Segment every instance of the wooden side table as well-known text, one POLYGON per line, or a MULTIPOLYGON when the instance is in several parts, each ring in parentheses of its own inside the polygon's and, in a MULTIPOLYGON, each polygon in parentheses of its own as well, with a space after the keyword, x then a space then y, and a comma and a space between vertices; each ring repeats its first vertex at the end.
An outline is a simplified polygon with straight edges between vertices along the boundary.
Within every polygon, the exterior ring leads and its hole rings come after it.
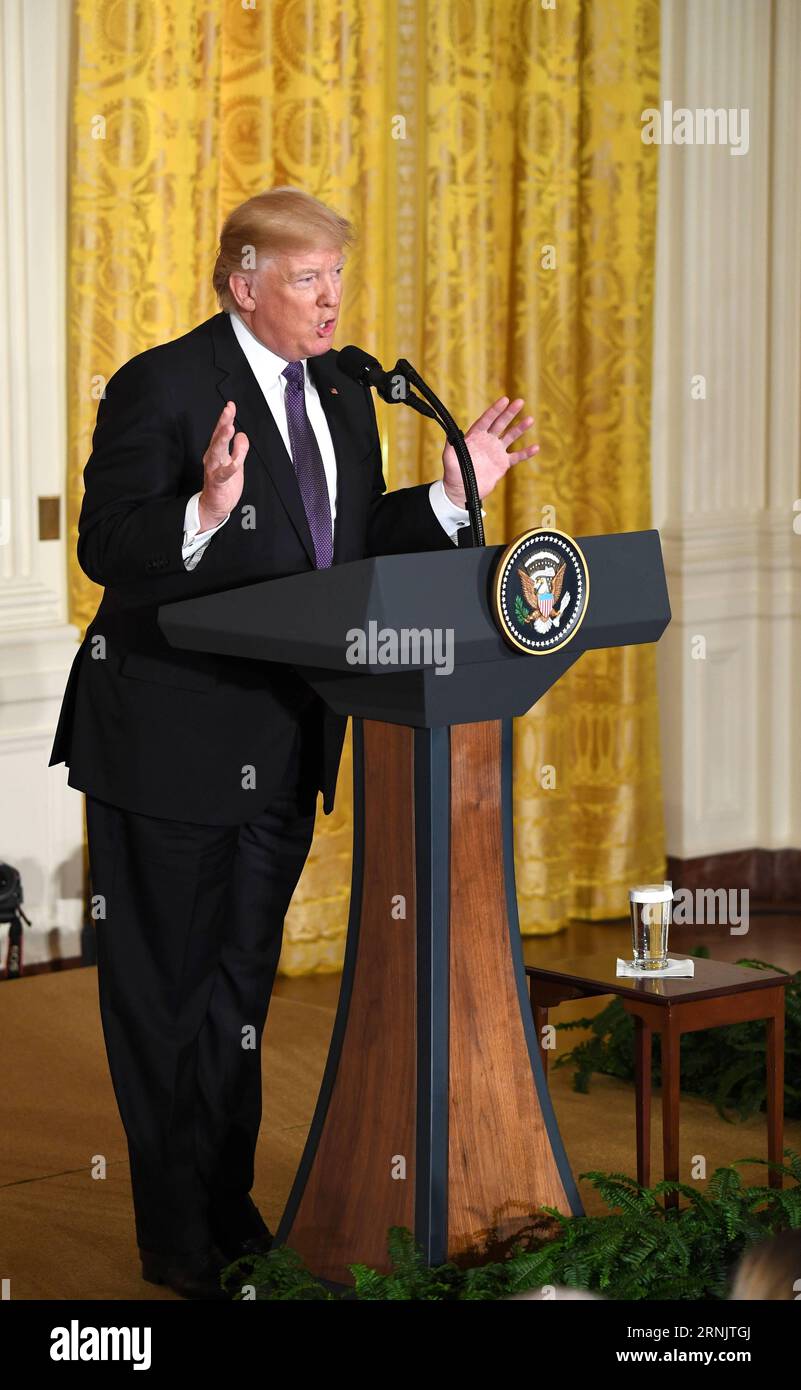
MULTIPOLYGON (((612 951, 601 955, 571 958, 526 967, 531 1005, 546 1078, 548 1067, 548 1049, 542 1047, 542 1029, 547 1025, 549 1009, 571 999, 616 994, 635 1022, 635 1104, 637 1147, 637 1180, 644 1186, 650 1185, 651 1091, 651 1033, 661 1033, 664 1179, 679 1180, 680 1037, 682 1033, 763 1019, 767 1022, 767 1121, 769 1161, 783 1162, 784 1042, 785 987, 790 977, 773 970, 760 970, 696 957, 694 978, 647 978, 616 975, 616 959, 612 951)), ((769 1185, 781 1188, 782 1173, 769 1170, 769 1185)), ((666 1194, 666 1207, 678 1205, 678 1193, 666 1194)))

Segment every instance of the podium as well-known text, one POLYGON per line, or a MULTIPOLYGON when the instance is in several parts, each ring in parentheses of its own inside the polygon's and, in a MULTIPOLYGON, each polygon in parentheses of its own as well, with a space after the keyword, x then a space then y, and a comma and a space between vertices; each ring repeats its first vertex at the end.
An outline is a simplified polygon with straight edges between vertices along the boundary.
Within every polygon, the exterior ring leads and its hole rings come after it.
POLYGON ((591 579, 591 596, 582 626, 563 648, 540 656, 517 652, 504 642, 490 611, 490 586, 502 546, 370 558, 163 606, 158 621, 172 646, 292 665, 335 711, 352 717, 354 824, 351 899, 342 982, 327 1062, 305 1149, 276 1235, 297 1250, 315 1275, 340 1286, 353 1282, 346 1265, 359 1262, 387 1270, 387 1228, 410 1227, 430 1264, 505 1248, 543 1203, 579 1216, 583 1210, 551 1104, 527 995, 515 892, 512 809, 512 717, 523 715, 589 649, 657 641, 671 617, 658 532, 648 531, 579 538, 591 579), (411 633, 402 664, 389 664, 391 634, 411 633), (448 634, 434 660, 419 634, 448 634), (367 635, 362 664, 354 664, 354 630, 367 635))

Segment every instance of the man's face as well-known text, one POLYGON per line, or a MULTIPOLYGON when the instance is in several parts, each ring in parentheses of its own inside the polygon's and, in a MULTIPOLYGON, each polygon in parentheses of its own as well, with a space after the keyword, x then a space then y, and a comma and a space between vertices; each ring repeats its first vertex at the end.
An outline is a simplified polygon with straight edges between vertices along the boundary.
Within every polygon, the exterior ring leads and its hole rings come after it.
POLYGON ((286 360, 293 361, 322 354, 330 349, 338 317, 342 291, 343 252, 341 248, 281 255, 264 262, 255 273, 231 276, 230 286, 237 300, 240 316, 254 334, 268 347, 286 360))

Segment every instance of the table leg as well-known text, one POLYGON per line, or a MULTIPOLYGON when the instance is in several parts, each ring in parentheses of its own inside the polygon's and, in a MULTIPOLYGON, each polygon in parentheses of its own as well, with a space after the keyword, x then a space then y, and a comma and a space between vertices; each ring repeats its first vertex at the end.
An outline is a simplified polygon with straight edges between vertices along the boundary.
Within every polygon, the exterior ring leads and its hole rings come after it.
MULTIPOLYGON (((661 1036, 663 1136, 664 1179, 670 1181, 677 1181, 679 1177, 679 1103, 680 1063, 680 1030, 669 1006, 665 1011, 666 1017, 661 1036)), ((665 1202, 666 1208, 678 1206, 678 1193, 668 1193, 665 1202)))
POLYGON ((639 1016, 634 1016, 635 1034, 635 1102, 637 1161, 637 1180, 643 1186, 650 1186, 651 1103, 652 1094, 651 1081, 651 1030, 639 1016))
MULTIPOLYGON (((769 1161, 779 1163, 783 1162, 784 1055, 784 989, 778 991, 779 997, 775 1014, 767 1020, 767 1047, 766 1052, 767 1078, 767 1105, 768 1155, 769 1161)), ((783 1173, 770 1169, 768 1182, 771 1187, 781 1188, 783 1184, 783 1173)))

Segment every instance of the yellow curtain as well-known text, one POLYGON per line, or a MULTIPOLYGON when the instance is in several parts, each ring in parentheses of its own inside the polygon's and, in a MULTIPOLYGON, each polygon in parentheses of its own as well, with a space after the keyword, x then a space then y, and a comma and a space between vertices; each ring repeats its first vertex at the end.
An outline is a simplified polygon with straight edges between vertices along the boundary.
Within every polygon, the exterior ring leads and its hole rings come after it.
MULTIPOLYGON (((69 513, 73 542, 98 398, 109 375, 135 352, 178 335, 217 310, 209 282, 220 222, 236 203, 276 183, 302 186, 335 206, 359 226, 338 342, 359 341, 387 361, 406 355, 428 376, 465 426, 499 393, 522 394, 536 419, 541 452, 497 489, 487 504, 487 539, 494 544, 542 522, 579 535, 649 526, 649 401, 657 152, 640 142, 640 111, 658 101, 658 0, 225 0, 75 0, 69 311, 70 408, 69 513)), ((588 655, 516 728, 515 797, 518 888, 523 932, 556 931, 575 915, 596 918, 625 911, 627 884, 665 872, 653 651, 633 649, 588 655)), ((334 816, 319 819, 315 845, 288 918, 281 969, 291 975, 340 967, 345 932, 350 852, 350 764, 345 757, 334 816)), ((388 411, 380 416, 389 485, 398 487, 439 475, 438 431, 409 412, 388 411)), ((85 628, 100 596, 77 568, 72 545, 70 584, 73 621, 85 628)))

